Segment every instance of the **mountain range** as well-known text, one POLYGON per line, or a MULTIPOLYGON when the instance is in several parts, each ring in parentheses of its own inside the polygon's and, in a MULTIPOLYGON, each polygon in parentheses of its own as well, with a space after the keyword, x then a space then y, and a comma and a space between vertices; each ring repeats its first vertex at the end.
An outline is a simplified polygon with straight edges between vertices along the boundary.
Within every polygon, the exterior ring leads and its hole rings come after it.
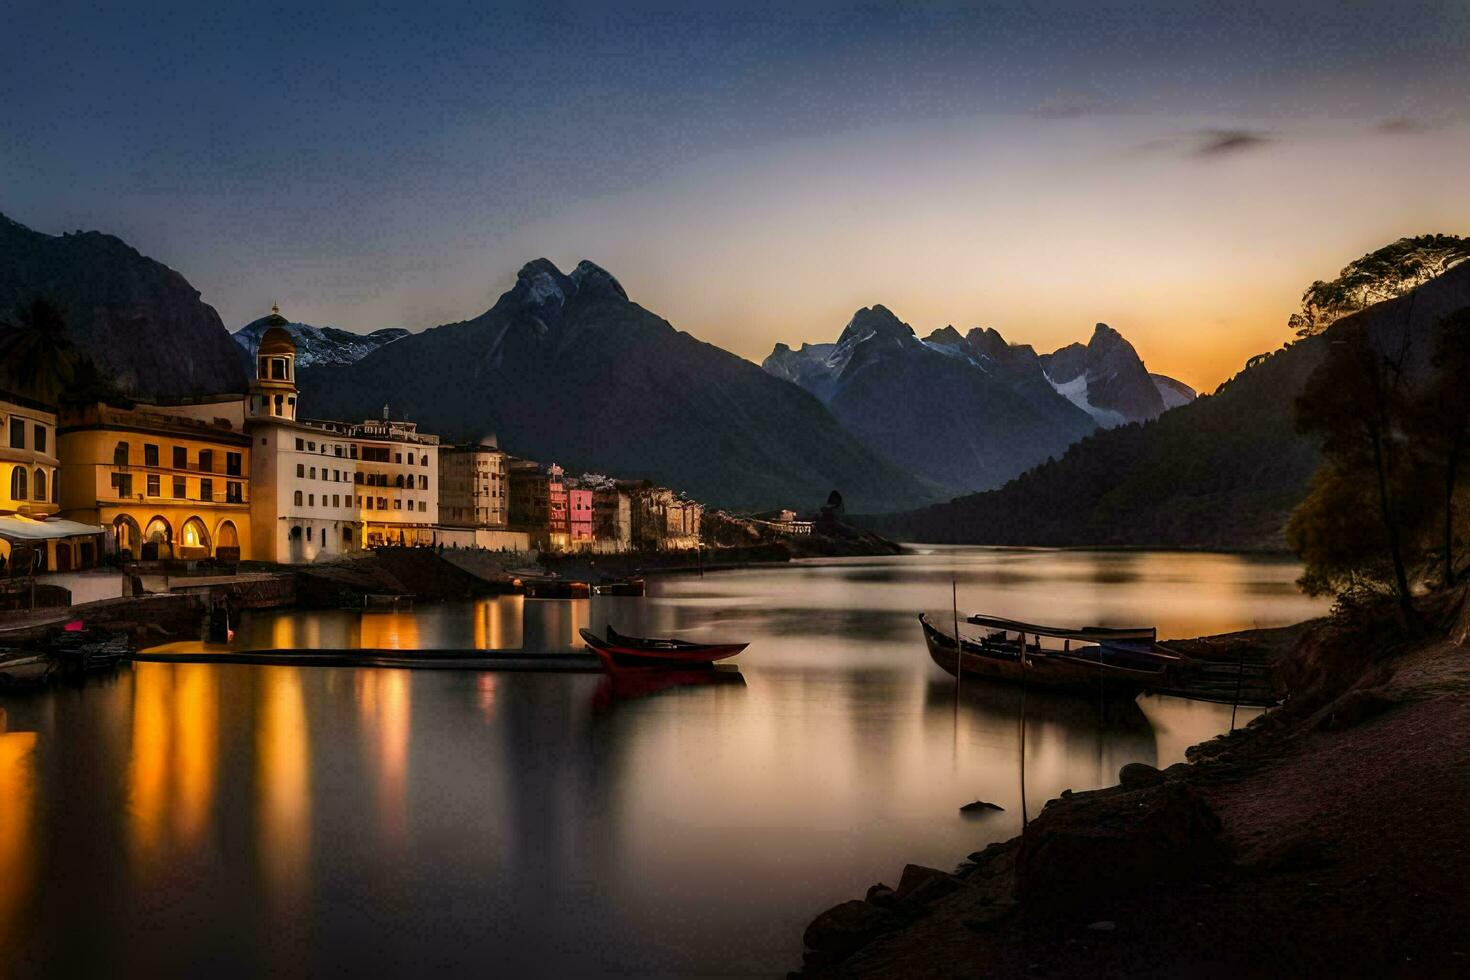
POLYGON ((721 506, 752 510, 784 505, 813 510, 837 487, 853 507, 870 510, 904 508, 943 498, 946 494, 874 452, 840 424, 816 397, 735 355, 698 340, 630 300, 614 276, 585 260, 568 275, 543 258, 523 266, 513 287, 481 316, 403 337, 351 363, 318 363, 300 372, 303 415, 338 418, 374 417, 388 404, 394 416, 413 418, 424 430, 455 439, 474 439, 492 430, 509 450, 574 467, 654 479, 721 506))
POLYGON ((59 307, 67 323, 70 339, 110 368, 122 385, 138 392, 169 396, 245 390, 248 382, 239 354, 220 318, 180 273, 143 255, 118 238, 95 231, 54 236, 34 231, 0 214, 0 319, 35 299, 46 298, 59 307))
POLYGON ((1320 459, 1316 443, 1296 432, 1295 401, 1335 337, 1355 324, 1364 326, 1378 349, 1402 360, 1411 379, 1429 371, 1432 329, 1442 318, 1470 306, 1470 263, 1462 263, 1405 295, 1379 303, 1338 321, 1324 331, 1257 358, 1215 392, 1140 425, 1099 432, 1073 446, 1059 459, 1038 466, 998 490, 966 496, 908 513, 861 519, 877 531, 911 541, 1038 546, 1123 545, 1180 548, 1283 549, 1286 519, 1303 496, 1320 459))
MULTIPOLYGON (((351 364, 386 345, 409 335, 409 330, 402 328, 384 328, 365 335, 334 327, 319 327, 297 322, 288 322, 284 328, 292 335, 297 347, 297 366, 303 368, 327 364, 351 364)), ((275 322, 273 317, 267 315, 249 323, 232 333, 233 339, 243 351, 248 369, 253 371, 253 359, 262 335, 275 322)))
POLYGON ((842 424, 876 451, 922 477, 956 489, 993 489, 1097 430, 1150 419, 1195 397, 1188 385, 1160 375, 1150 375, 1131 344, 1106 324, 1097 324, 1090 340, 1039 356, 1030 345, 1009 344, 997 330, 976 328, 963 335, 950 325, 923 338, 882 305, 859 309, 834 343, 791 347, 779 343, 762 364, 767 373, 802 386, 824 402, 842 424))

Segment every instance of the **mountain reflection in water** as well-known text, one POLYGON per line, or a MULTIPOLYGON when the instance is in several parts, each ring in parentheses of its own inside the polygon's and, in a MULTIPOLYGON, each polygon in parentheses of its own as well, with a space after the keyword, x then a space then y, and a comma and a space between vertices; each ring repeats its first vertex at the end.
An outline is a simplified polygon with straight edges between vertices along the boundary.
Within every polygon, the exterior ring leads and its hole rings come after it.
MULTIPOLYGON (((915 615, 948 604, 952 576, 964 609, 1079 624, 1157 623, 1165 638, 1292 622, 1322 611, 1295 592, 1293 564, 1232 556, 936 548, 931 553, 650 580, 649 597, 554 601, 506 597, 393 612, 298 611, 250 616, 239 624, 236 646, 574 649, 578 628, 751 641, 726 679, 648 680, 617 691, 604 676, 141 663, 83 687, 0 696, 0 949, 14 975, 425 973, 782 973, 800 960, 800 932, 815 912, 897 875, 907 860, 943 867, 1020 829, 1019 691, 967 682, 956 711, 952 680, 929 661, 915 615), (979 797, 1006 809, 967 821, 957 808, 979 797)), ((1189 744, 1229 726, 1229 707, 1146 697, 1122 706, 1028 692, 1025 742, 1027 802, 1033 815, 1051 795, 1111 783, 1125 762, 1174 763, 1189 744)))

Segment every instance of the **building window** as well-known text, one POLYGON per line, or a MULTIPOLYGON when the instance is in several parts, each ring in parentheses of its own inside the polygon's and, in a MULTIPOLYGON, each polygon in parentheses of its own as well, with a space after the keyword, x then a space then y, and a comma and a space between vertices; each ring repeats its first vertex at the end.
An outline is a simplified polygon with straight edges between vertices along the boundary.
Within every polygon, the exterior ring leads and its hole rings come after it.
POLYGON ((336 508, 340 507, 340 495, 334 494, 332 496, 332 507, 336 508))
POLYGON ((55 472, 53 470, 51 489, 51 499, 53 503, 59 503, 59 481, 55 472))
POLYGON ((275 395, 273 400, 274 406, 274 413, 277 417, 283 414, 283 398, 280 394, 275 395))
POLYGON ((243 503, 242 483, 232 481, 226 483, 226 501, 230 503, 243 503))
POLYGON ((296 474, 298 478, 305 478, 305 468, 304 464, 298 463, 296 467, 296 474))
POLYGON ((47 431, 45 427, 37 423, 34 427, 34 449, 38 452, 44 453, 47 448, 47 431))
POLYGON ((270 380, 286 380, 286 362, 284 358, 272 358, 270 362, 270 380))
POLYGON ((414 454, 410 452, 407 456, 407 464, 412 466, 415 462, 414 454))
POLYGON ((419 489, 424 490, 428 490, 428 480, 426 475, 419 475, 419 489))
POLYGON ((374 497, 366 497, 366 510, 374 510, 374 497))
POLYGON ((212 450, 200 450, 198 460, 199 470, 203 472, 213 472, 213 454, 212 450))
POLYGON ((349 458, 355 459, 358 458, 358 447, 354 444, 349 445, 349 458))
MULTIPOLYGON (((127 443, 121 441, 116 444, 114 449, 113 460, 113 465, 118 466, 125 466, 129 465, 129 447, 127 443)), ((12 445, 14 445, 14 439, 12 439, 12 445)))
POLYGON ((25 449, 25 421, 19 418, 12 418, 10 428, 10 448, 21 449, 25 449))
POLYGON ((294 492, 294 504, 299 507, 302 506, 304 497, 303 492, 299 490, 294 492))
POLYGON ((44 470, 37 468, 34 473, 34 484, 33 488, 35 500, 43 502, 47 500, 46 487, 46 475, 44 470))
POLYGON ((313 441, 307 441, 307 451, 312 452, 316 452, 316 443, 313 441))
POLYGON ((316 479, 317 473, 316 469, 314 466, 310 468, 309 475, 309 479, 316 479))
POLYGON ((146 478, 146 494, 151 497, 156 497, 160 495, 160 477, 156 474, 148 474, 146 478))
POLYGON ((392 455, 394 455, 394 462, 400 464, 403 462, 402 454, 396 452, 392 455))
POLYGON ((144 444, 144 465, 151 467, 159 467, 159 446, 155 444, 144 444))
POLYGON ((226 457, 226 471, 227 475, 238 476, 242 474, 242 454, 237 452, 227 452, 226 457))
POLYGON ((377 499, 376 497, 377 505, 378 510, 387 510, 387 498, 378 497, 377 499))
POLYGON ((187 480, 183 477, 174 477, 172 481, 172 496, 176 499, 185 499, 187 496, 187 480))
POLYGON ((298 451, 302 451, 304 448, 304 440, 301 438, 296 438, 295 441, 295 449, 298 451))
POLYGON ((402 510, 402 503, 401 498, 394 498, 393 504, 395 510, 402 510))
POLYGON ((131 498, 132 494, 132 478, 131 474, 112 473, 111 476, 111 484, 115 491, 119 499, 131 498))
POLYGON ((314 498, 314 494, 308 494, 307 498, 308 506, 313 507, 315 506, 314 498))
POLYGON ((200 479, 200 501, 213 501, 212 479, 200 479))
POLYGON ((333 446, 334 452, 335 457, 343 457, 343 450, 341 444, 337 444, 333 446))
POLYGON ((420 501, 418 506, 418 510, 422 513, 426 512, 426 501, 420 501))
POLYGON ((183 470, 187 469, 187 447, 175 446, 172 450, 173 468, 177 470, 183 470))

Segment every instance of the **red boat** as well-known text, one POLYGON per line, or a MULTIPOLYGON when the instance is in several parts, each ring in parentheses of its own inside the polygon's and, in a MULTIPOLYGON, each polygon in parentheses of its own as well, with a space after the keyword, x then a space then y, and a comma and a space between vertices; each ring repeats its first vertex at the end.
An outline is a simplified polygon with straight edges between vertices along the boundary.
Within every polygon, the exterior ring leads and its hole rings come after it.
POLYGON ((657 639, 622 636, 609 625, 605 641, 586 628, 578 631, 589 648, 598 656, 609 671, 630 669, 673 668, 707 665, 732 657, 744 650, 748 644, 704 644, 674 639, 657 639))

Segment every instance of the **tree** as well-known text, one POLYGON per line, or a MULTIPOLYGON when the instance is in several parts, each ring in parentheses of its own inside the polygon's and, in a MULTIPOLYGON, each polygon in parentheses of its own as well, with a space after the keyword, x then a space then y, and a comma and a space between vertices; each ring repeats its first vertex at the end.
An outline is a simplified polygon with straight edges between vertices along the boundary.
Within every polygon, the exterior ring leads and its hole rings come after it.
POLYGON ((7 387, 54 405, 74 380, 79 354, 67 337, 65 323, 60 310, 47 299, 37 299, 18 309, 11 320, 0 322, 0 375, 7 387))
POLYGON ((1442 509, 1441 552, 1441 579, 1444 586, 1451 586, 1456 578, 1454 559, 1455 548, 1456 496, 1470 443, 1470 308, 1443 319, 1436 327, 1435 353, 1432 361, 1434 372, 1423 392, 1415 401, 1411 422, 1415 442, 1430 468, 1437 469, 1441 477, 1442 495, 1439 505, 1442 509))
POLYGON ((1404 238, 1359 258, 1342 269, 1338 277, 1330 282, 1316 281, 1302 294, 1302 310, 1289 318, 1288 325, 1300 338, 1318 334, 1339 319, 1373 304, 1402 295, 1442 274, 1470 256, 1470 241, 1457 236, 1433 234, 1404 238))
POLYGON ((1380 582, 1397 602, 1401 619, 1407 627, 1415 621, 1408 569, 1420 540, 1417 525, 1425 511, 1421 481, 1414 472, 1408 423, 1411 409, 1401 358, 1388 356, 1376 349, 1362 324, 1337 332, 1322 363, 1310 377, 1295 406, 1300 431, 1321 436, 1324 460, 1312 493, 1291 517, 1291 534, 1308 565, 1302 584, 1313 588, 1349 581, 1359 588, 1368 581, 1380 582), (1340 507, 1360 509, 1365 503, 1376 516, 1381 535, 1345 530, 1340 507), (1324 546, 1324 529, 1335 526, 1341 539, 1324 546))

